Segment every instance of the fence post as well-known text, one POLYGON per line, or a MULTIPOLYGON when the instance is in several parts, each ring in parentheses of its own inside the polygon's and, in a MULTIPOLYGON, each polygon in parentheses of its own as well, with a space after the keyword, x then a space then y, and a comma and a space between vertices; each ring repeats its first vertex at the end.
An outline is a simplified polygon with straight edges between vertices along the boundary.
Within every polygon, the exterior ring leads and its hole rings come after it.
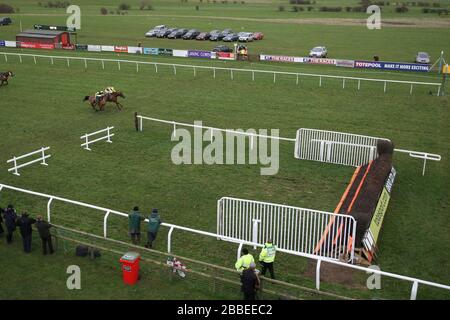
POLYGON ((174 139, 176 136, 176 122, 173 122, 173 134, 172 135, 174 139))
POLYGON ((361 81, 359 78, 358 83, 358 90, 360 90, 360 87, 361 81))
POLYGON ((413 89, 413 84, 411 84, 410 93, 410 95, 412 95, 413 89))
POLYGON ((8 55, 4 54, 5 62, 8 62, 7 56, 8 55))
POLYGON ((42 160, 41 164, 46 166, 48 165, 45 160, 45 149, 43 146, 41 149, 42 159, 42 160))
POLYGON ((91 151, 91 149, 89 147, 88 133, 86 133, 85 136, 85 149, 91 151))
POLYGON ((109 127, 108 125, 107 130, 107 142, 112 143, 110 134, 110 130, 114 127, 109 127))
POLYGON ((387 82, 385 80, 384 85, 384 93, 386 93, 387 82))
POLYGON ((84 59, 85 70, 86 68, 87 70, 87 59, 84 59))
POLYGON ((413 284, 411 291, 410 300, 416 300, 418 287, 418 282, 416 281, 414 281, 413 284))
POLYGON ((256 80, 255 79, 255 74, 253 70, 252 71, 252 81, 256 80))
POLYGON ((37 64, 36 58, 37 57, 33 56, 34 62, 34 64, 37 64))
POLYGON ((343 89, 345 89, 345 80, 347 79, 343 78, 343 89))
POLYGON ((22 62, 22 57, 19 53, 19 58, 21 64, 22 62))
POLYGON ((155 63, 155 73, 158 73, 157 63, 156 65, 155 63))
POLYGON ((54 59, 55 58, 51 57, 51 64, 54 65, 54 59))
POLYGON ((17 164, 17 160, 15 156, 13 158, 14 166, 14 170, 13 174, 18 175, 16 176, 20 176, 20 174, 18 172, 17 164))
POLYGON ((67 66, 70 67, 70 62, 68 57, 67 60, 67 66))
POLYGON ((229 75, 231 75, 231 79, 234 80, 233 71, 234 70, 231 70, 231 74, 229 75))
POLYGON ((104 238, 107 238, 107 220, 110 213, 110 211, 107 211, 104 217, 104 238))
POLYGON ((322 86, 322 76, 318 77, 320 78, 319 85, 321 88, 322 86))
POLYGON ((425 157, 424 162, 422 176, 426 175, 425 174, 426 164, 427 159, 425 157))
POLYGON ((297 73, 296 78, 296 85, 300 84, 299 83, 299 76, 297 73))
POLYGON ((215 80, 216 76, 216 70, 217 69, 213 68, 213 77, 215 80))
POLYGON ((243 242, 240 242, 237 252, 237 260, 239 259, 241 255, 241 251, 243 246, 243 242))
POLYGON ((172 238, 171 238, 173 230, 174 230, 174 227, 172 226, 169 231, 168 233, 167 248, 167 252, 170 253, 171 253, 171 242, 172 238))
POLYGON ((196 77, 196 70, 195 66, 193 67, 194 77, 196 77))
POLYGON ((122 70, 121 69, 120 61, 116 61, 118 62, 118 70, 122 70))
MULTIPOLYGON (((258 223, 260 223, 260 220, 258 219, 253 219, 253 227, 252 242, 257 243, 258 233, 258 223)), ((254 250, 256 250, 256 245, 253 246, 254 250)), ((253 139, 253 136, 252 137, 253 139)))
POLYGON ((317 260, 316 269, 316 288, 319 292, 320 290, 320 273, 321 261, 323 260, 319 259, 317 260))
POLYGON ((136 72, 139 72, 139 65, 137 61, 136 64, 136 72))
POLYGON ((176 75, 176 67, 177 66, 173 65, 174 75, 176 75))
POLYGON ((51 218, 51 212, 50 207, 53 200, 53 198, 50 198, 47 204, 47 220, 50 224, 51 218))
POLYGON ((139 128, 142 133, 143 130, 143 119, 141 115, 139 123, 139 128))
POLYGON ((273 80, 275 84, 276 82, 276 73, 274 73, 273 76, 274 77, 273 80))

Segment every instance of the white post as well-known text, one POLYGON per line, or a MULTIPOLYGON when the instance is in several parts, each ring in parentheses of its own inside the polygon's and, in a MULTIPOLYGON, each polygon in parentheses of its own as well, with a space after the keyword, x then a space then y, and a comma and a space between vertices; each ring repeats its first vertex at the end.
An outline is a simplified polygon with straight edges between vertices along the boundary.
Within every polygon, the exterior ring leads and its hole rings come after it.
POLYGON ((102 69, 105 69, 104 60, 101 60, 102 64, 102 69))
POLYGON ((440 96, 441 86, 439 86, 438 89, 437 96, 440 96))
POLYGON ((42 160, 41 164, 46 166, 48 165, 45 160, 45 149, 43 146, 41 149, 42 159, 42 160))
POLYGON ((17 161, 15 156, 13 157, 14 167, 14 173, 12 173, 18 176, 20 176, 19 172, 18 174, 17 161))
POLYGON ((177 137, 176 136, 176 124, 177 123, 173 122, 173 138, 177 137))
POLYGON ((19 58, 21 64, 22 62, 22 57, 19 53, 19 58))
POLYGON ((243 245, 243 243, 242 241, 239 245, 237 252, 237 260, 240 258, 243 245))
POLYGON ((86 70, 87 68, 87 59, 84 59, 84 63, 86 70))
POLYGON ((155 63, 155 73, 158 73, 157 63, 156 65, 155 63))
POLYGON ((104 217, 104 238, 107 238, 107 220, 110 213, 110 211, 107 211, 104 217))
POLYGON ((168 253, 171 253, 171 238, 174 227, 172 226, 169 231, 168 233, 167 250, 168 253))
POLYGON ((5 62, 8 62, 7 56, 8 55, 4 54, 5 62))
MULTIPOLYGON (((34 62, 34 64, 37 64, 36 58, 37 57, 33 56, 34 62)), ((5 57, 6 57, 6 56, 5 55, 5 57)))
POLYGON ((411 292, 410 300, 416 300, 418 287, 418 283, 419 282, 415 281, 414 280, 411 292))
POLYGON ((52 56, 51 59, 51 64, 54 65, 54 60, 52 56))
POLYGON ((410 91, 410 96, 412 94, 413 88, 413 84, 411 84, 410 91))
POLYGON ((86 132, 85 139, 85 149, 91 151, 91 150, 88 145, 89 145, 88 135, 86 132))
POLYGON ((252 71, 252 81, 256 80, 255 79, 255 74, 253 70, 252 71))
POLYGON ((422 177, 423 176, 425 175, 426 163, 427 159, 425 157, 423 167, 422 177))
POLYGON ((176 75, 176 69, 175 65, 173 65, 174 75, 176 75))
POLYGON ((385 80, 384 85, 384 93, 386 93, 387 82, 385 80))
POLYGON ((70 67, 70 62, 68 57, 67 60, 67 66, 70 67))
MULTIPOLYGON (((261 220, 257 219, 253 219, 253 227, 252 242, 257 243, 258 241, 258 222, 259 224, 261 220)), ((254 249, 256 250, 256 245, 254 245, 254 249)))
POLYGON ((140 131, 142 132, 143 130, 143 119, 144 118, 140 117, 139 126, 140 131))
POLYGON ((300 84, 299 83, 299 76, 297 73, 296 78, 296 85, 300 84))
POLYGON ((317 260, 316 269, 316 288, 319 292, 320 290, 320 273, 321 261, 323 260, 319 259, 317 260))
POLYGON ((120 60, 119 62, 118 60, 118 70, 121 70, 120 60))
POLYGON ((51 220, 51 212, 50 207, 53 200, 53 198, 50 198, 47 204, 47 221, 50 222, 51 220))
POLYGON ((213 68, 213 78, 216 78, 216 70, 217 69, 213 68))
POLYGON ((345 80, 347 79, 343 78, 343 89, 345 89, 345 80))
POLYGON ((233 74, 233 70, 231 70, 231 75, 230 73, 231 76, 232 81, 234 78, 233 74))
POLYGON ((361 81, 359 78, 358 83, 358 90, 360 90, 360 87, 361 81))
POLYGON ((320 77, 319 86, 322 87, 322 78, 320 75, 319 79, 320 77))
POLYGON ((196 77, 196 70, 195 66, 193 67, 194 77, 196 77))
POLYGON ((251 150, 253 150, 254 142, 254 136, 253 133, 250 137, 250 146, 251 150))
POLYGON ((136 72, 139 72, 139 65, 136 61, 136 72))
POLYGON ((107 141, 108 143, 112 143, 110 133, 111 126, 110 128, 108 125, 107 130, 107 141))
POLYGON ((273 74, 273 80, 275 84, 276 82, 276 73, 273 74))

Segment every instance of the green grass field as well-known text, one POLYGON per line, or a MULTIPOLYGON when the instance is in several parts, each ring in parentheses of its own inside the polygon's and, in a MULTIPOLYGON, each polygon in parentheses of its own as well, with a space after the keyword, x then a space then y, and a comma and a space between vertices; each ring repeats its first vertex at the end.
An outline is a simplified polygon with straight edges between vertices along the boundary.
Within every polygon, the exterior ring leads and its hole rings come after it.
MULTIPOLYGON (((446 284, 450 283, 449 188, 450 184, 449 97, 430 96, 428 87, 416 88, 411 96, 407 85, 391 85, 385 95, 381 84, 366 84, 359 92, 354 82, 343 89, 340 81, 326 80, 320 89, 316 80, 304 78, 297 87, 292 76, 279 76, 275 85, 271 75, 260 76, 253 82, 248 74, 236 73, 233 81, 227 72, 219 72, 214 80, 210 71, 200 70, 194 79, 192 70, 178 69, 176 77, 170 67, 160 68, 156 75, 152 66, 141 68, 137 74, 134 65, 123 64, 120 71, 110 62, 103 71, 100 63, 90 62, 86 70, 82 62, 72 62, 69 69, 63 60, 51 65, 48 59, 38 59, 36 66, 31 58, 24 58, 22 65, 17 58, 9 57, 7 63, 0 54, 0 70, 13 70, 16 75, 7 86, 0 88, 0 164, 0 182, 7 184, 77 200, 126 212, 138 204, 146 214, 154 207, 159 208, 165 222, 215 232, 216 224, 216 202, 223 195, 329 211, 333 211, 352 175, 353 168, 298 160, 293 157, 293 143, 280 142, 280 170, 276 176, 259 176, 259 165, 175 166, 170 159, 170 153, 175 143, 170 141, 172 126, 145 122, 142 134, 134 130, 134 112, 152 117, 189 123, 201 119, 205 125, 223 128, 277 128, 283 137, 294 137, 296 130, 303 127, 340 131, 389 138, 399 148, 442 154, 442 162, 428 162, 426 176, 421 176, 422 162, 402 154, 395 154, 394 163, 398 175, 379 243, 379 265, 384 270, 446 284), (81 101, 83 97, 111 84, 125 93, 124 110, 120 113, 110 104, 103 113, 97 113, 81 101), (52 156, 47 167, 35 165, 23 169, 19 178, 7 172, 6 159, 49 145, 52 156), (116 127, 112 144, 96 143, 90 153, 79 146, 82 134, 109 126, 116 127)), ((225 27, 263 30, 267 39, 252 45, 251 49, 262 53, 302 55, 320 40, 340 58, 371 58, 375 52, 387 60, 410 61, 418 50, 428 51, 435 58, 442 49, 448 51, 449 28, 385 28, 378 32, 355 26, 332 26, 219 19, 203 19, 179 16, 197 15, 192 6, 154 2, 155 10, 143 13, 137 9, 135 16, 96 16, 103 2, 78 1, 88 14, 78 37, 80 43, 135 44, 141 40, 145 46, 176 48, 209 48, 214 44, 193 41, 144 39, 143 34, 154 25, 164 23, 212 29, 225 27)), ((330 67, 258 63, 236 63, 167 58, 152 58, 121 55, 120 58, 263 69, 438 82, 439 76, 431 74, 386 73, 338 69, 330 67)), ((211 239, 175 232, 173 250, 177 254, 230 267, 234 264, 236 246, 211 239)), ((102 234, 103 214, 54 202, 52 208, 54 223, 102 234)), ((383 289, 375 292, 332 284, 323 284, 325 289, 354 297, 408 298, 410 285, 384 280, 383 289)), ((13 1, 20 9, 18 17, 27 28, 36 23, 65 24, 64 10, 53 11, 39 7, 32 1, 13 1)), ((277 262, 281 280, 313 286, 313 280, 305 275, 307 261, 280 255, 277 262)), ((33 215, 46 212, 45 200, 3 190, 0 195, 0 207, 13 202, 19 211, 29 210, 33 215)), ((238 10, 239 4, 229 6, 241 17, 270 17, 269 6, 276 16, 278 2, 252 4, 247 1, 246 10, 238 10)), ((111 217, 111 237, 126 240, 127 220, 111 217)), ((421 288, 418 297, 430 299, 449 298, 449 293, 421 288)), ((19 28, 16 24, 0 29, 0 39, 13 39, 19 28)), ((33 298, 33 292, 24 292, 12 277, 8 289, 17 288, 23 298, 33 298)), ((234 13, 211 6, 210 16, 228 17, 234 13)), ((155 248, 164 252, 166 230, 162 230, 155 248)), ((93 292, 111 289, 111 298, 126 298, 116 293, 114 287, 102 285, 93 292)), ((118 55, 74 53, 70 55, 113 58, 118 55)), ((66 298, 96 298, 96 294, 82 293, 66 298)), ((34 255, 30 263, 36 270, 43 261, 34 255)), ((159 295, 145 298, 170 298, 164 288, 159 295)), ((23 50, 23 53, 51 54, 48 52, 23 50)), ((10 251, 3 251, 1 255, 12 256, 10 251)), ((117 275, 110 273, 110 279, 117 279, 117 275)), ((2 49, 6 52, 21 51, 2 49)))

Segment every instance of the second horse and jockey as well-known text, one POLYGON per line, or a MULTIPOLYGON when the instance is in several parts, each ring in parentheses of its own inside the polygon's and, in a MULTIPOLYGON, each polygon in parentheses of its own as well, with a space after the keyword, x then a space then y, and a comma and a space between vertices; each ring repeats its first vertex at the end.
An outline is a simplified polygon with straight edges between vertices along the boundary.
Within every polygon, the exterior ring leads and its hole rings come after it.
POLYGON ((103 111, 105 106, 107 102, 111 102, 115 103, 118 109, 121 110, 123 106, 122 105, 122 104, 117 101, 117 98, 120 97, 125 98, 124 94, 120 91, 116 91, 114 87, 108 87, 103 90, 96 92, 95 95, 91 96, 85 96, 84 100, 82 101, 89 101, 94 110, 98 111, 99 110, 103 111), (98 106, 98 110, 96 108, 96 106, 98 106))

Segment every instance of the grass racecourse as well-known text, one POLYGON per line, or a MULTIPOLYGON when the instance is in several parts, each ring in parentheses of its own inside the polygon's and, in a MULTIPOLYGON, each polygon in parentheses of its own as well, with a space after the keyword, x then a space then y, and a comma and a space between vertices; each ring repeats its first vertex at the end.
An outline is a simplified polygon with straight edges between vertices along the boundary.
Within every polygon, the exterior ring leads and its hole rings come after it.
MULTIPOLYGON (((9 85, 0 88, 0 182, 126 212, 138 204, 146 215, 154 207, 158 208, 165 222, 212 232, 216 232, 216 201, 224 196, 279 203, 327 211, 334 210, 352 175, 354 168, 294 159, 292 142, 280 142, 280 167, 277 176, 260 176, 260 165, 174 165, 170 156, 175 143, 170 140, 171 125, 144 122, 144 132, 136 133, 134 126, 134 112, 151 117, 190 123, 200 119, 207 126, 234 129, 280 129, 280 136, 294 138, 297 128, 311 128, 339 131, 388 138, 399 148, 441 154, 442 162, 428 162, 426 176, 421 176, 422 162, 399 153, 394 154, 394 166, 398 173, 379 241, 379 266, 383 270, 446 284, 450 284, 450 104, 448 96, 436 97, 436 88, 415 86, 412 95, 408 85, 389 84, 387 92, 383 93, 383 84, 365 83, 357 90, 357 83, 349 81, 344 90, 340 80, 324 80, 321 88, 315 78, 302 78, 297 86, 294 76, 279 76, 274 84, 272 75, 258 75, 254 82, 250 74, 236 72, 232 81, 228 72, 218 72, 215 80, 210 70, 198 70, 195 77, 190 69, 161 67, 156 74, 153 66, 143 66, 136 72, 135 65, 106 63, 104 71, 100 62, 89 62, 87 69, 82 61, 71 61, 70 67, 62 60, 39 59, 10 57, 6 63, 1 52, 14 52, 108 58, 312 73, 430 82, 441 82, 437 74, 381 72, 331 67, 268 63, 230 62, 112 54, 27 50, 0 48, 0 70, 16 73, 9 85), (27 153, 42 146, 51 146, 49 167, 34 165, 22 169, 20 178, 8 173, 6 161, 13 156, 27 153), (125 93, 124 110, 120 112, 110 104, 104 112, 95 112, 82 98, 110 85, 125 93), (90 153, 80 147, 80 135, 114 125, 113 144, 95 143, 90 153)), ((399 23, 370 31, 363 25, 348 25, 345 19, 366 19, 365 13, 279 12, 279 5, 289 6, 288 1, 248 1, 244 4, 209 4, 196 1, 152 1, 154 11, 138 10, 139 1, 84 1, 75 1, 82 9, 82 28, 78 33, 78 43, 129 45, 183 49, 210 49, 216 44, 207 42, 143 38, 144 33, 157 24, 209 30, 227 28, 265 32, 265 40, 249 44, 250 53, 305 56, 314 45, 326 45, 332 58, 371 60, 376 53, 382 60, 411 62, 417 51, 428 51, 435 61, 441 51, 450 52, 450 19, 446 16, 424 15, 416 7, 403 15, 395 13, 392 7, 386 9, 386 17, 399 23), (100 7, 116 8, 122 2, 133 5, 126 15, 100 15, 100 7), (335 19, 335 25, 324 24, 328 19, 335 19), (400 21, 417 24, 401 26, 400 21), (304 24, 302 19, 315 20, 304 24)), ((122 290, 118 257, 105 256, 101 262, 78 261, 69 250, 43 259, 37 240, 31 256, 22 255, 18 243, 8 248, 3 235, 0 239, 0 263, 9 263, 0 294, 0 299, 28 298, 107 299, 181 299, 196 298, 233 299, 237 296, 218 292, 206 294, 208 282, 173 282, 147 276, 135 289, 122 290), (79 263, 86 275, 82 291, 65 290, 66 266, 79 263), (45 291, 23 287, 18 280, 22 270, 45 277, 45 291), (146 285, 158 288, 158 294, 145 290, 146 285)), ((233 268, 237 245, 175 231, 172 247, 175 254, 233 268)), ((3 1, 21 10, 11 16, 15 24, 0 28, 0 39, 14 40, 21 20, 24 29, 40 24, 64 25, 67 17, 64 9, 50 9, 38 6, 37 1, 3 1)), ((322 289, 357 298, 408 298, 411 284, 382 278, 382 290, 366 290, 364 274, 356 274, 351 284, 323 283, 322 289)), ((102 235, 103 213, 54 202, 52 209, 54 223, 102 235)), ((313 287, 315 278, 308 276, 308 261, 279 254, 276 265, 280 280, 313 287)), ((33 215, 46 213, 46 200, 3 190, 0 194, 0 208, 12 202, 19 211, 27 210, 33 215)), ((110 217, 111 237, 127 241, 127 219, 110 217)), ((418 299, 450 299, 450 292, 419 287, 418 299)), ((162 228, 154 249, 165 251, 167 229, 162 228)), ((317 6, 338 2, 317 0, 317 6)), ((342 1, 342 5, 357 5, 357 1, 342 1)))

